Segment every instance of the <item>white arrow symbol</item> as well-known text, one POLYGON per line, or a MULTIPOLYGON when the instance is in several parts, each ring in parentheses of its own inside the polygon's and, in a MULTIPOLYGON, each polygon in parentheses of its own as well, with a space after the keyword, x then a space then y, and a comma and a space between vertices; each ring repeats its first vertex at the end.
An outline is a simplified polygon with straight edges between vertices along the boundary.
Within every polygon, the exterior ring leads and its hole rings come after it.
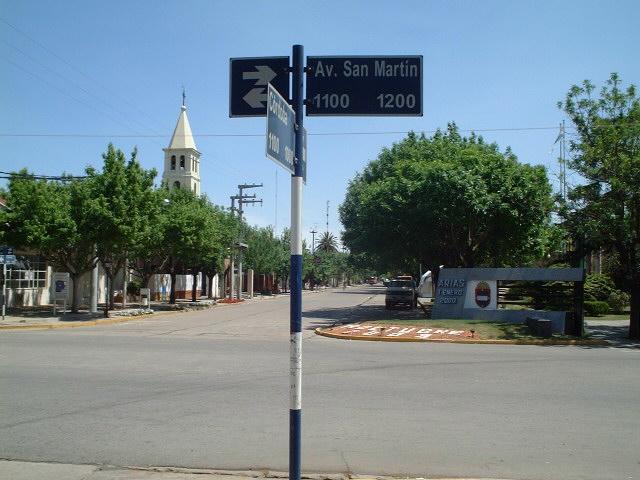
POLYGON ((265 92, 264 88, 252 88, 242 99, 247 103, 253 108, 264 108, 265 106, 263 102, 266 102, 267 98, 267 94, 265 92))
POLYGON ((278 75, 268 66, 258 65, 254 68, 258 71, 252 72, 243 72, 243 80, 257 80, 254 85, 267 85, 271 80, 278 75))

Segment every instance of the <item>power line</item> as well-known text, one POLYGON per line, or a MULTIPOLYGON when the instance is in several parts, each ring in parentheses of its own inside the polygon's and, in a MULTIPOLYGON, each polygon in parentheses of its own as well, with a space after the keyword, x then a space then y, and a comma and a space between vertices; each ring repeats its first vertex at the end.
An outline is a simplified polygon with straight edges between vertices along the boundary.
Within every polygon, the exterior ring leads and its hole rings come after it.
MULTIPOLYGON (((81 85, 72 79, 62 74, 38 60, 23 50, 3 40, 4 44, 14 49, 28 59, 70 84, 87 95, 96 99, 103 105, 110 109, 117 114, 125 118, 129 118, 145 129, 149 128, 138 121, 112 105, 98 96, 86 89, 81 85)), ((123 125, 126 124, 122 122, 117 122, 123 125)))
MULTIPOLYGON (((171 134, 93 134, 71 133, 0 133, 0 137, 67 137, 90 138, 144 138, 171 137, 171 134)), ((309 136, 339 136, 372 135, 390 135, 407 134, 412 131, 375 131, 373 132, 355 131, 353 132, 322 132, 308 133, 309 136)), ((520 128, 497 128, 475 129, 460 129, 459 132, 469 133, 511 131, 526 131, 557 130, 557 127, 524 127, 520 128)), ((204 138, 216 138, 253 137, 257 138, 266 136, 264 133, 258 134, 205 133, 201 134, 193 134, 193 137, 204 138)), ((435 133, 439 130, 415 130, 416 133, 435 133)))
POLYGON ((153 122, 156 122, 150 116, 140 109, 138 108, 125 98, 105 86, 56 53, 46 46, 0 16, 0 21, 8 26, 15 31, 19 33, 48 53, 96 85, 112 95, 119 97, 123 102, 143 115, 153 122))

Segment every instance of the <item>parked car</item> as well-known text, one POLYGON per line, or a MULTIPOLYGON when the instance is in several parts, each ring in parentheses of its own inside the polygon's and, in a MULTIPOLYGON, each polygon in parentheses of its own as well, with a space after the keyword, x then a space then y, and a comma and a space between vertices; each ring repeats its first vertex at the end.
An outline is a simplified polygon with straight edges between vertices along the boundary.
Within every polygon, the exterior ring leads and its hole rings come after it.
POLYGON ((403 305, 407 306, 411 309, 417 307, 417 292, 415 283, 411 277, 399 277, 388 282, 385 297, 385 308, 389 309, 397 305, 403 305))

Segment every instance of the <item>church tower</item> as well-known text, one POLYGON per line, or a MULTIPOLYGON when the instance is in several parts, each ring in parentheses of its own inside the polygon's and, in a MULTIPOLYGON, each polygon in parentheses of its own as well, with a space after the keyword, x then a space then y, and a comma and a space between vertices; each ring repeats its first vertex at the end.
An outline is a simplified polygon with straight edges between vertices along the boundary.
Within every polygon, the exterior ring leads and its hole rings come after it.
POLYGON ((201 154, 196 148, 191 129, 187 115, 187 109, 184 103, 184 93, 183 95, 183 103, 174 132, 168 147, 164 149, 164 170, 162 180, 170 188, 177 188, 188 189, 198 196, 200 195, 200 158, 201 154))

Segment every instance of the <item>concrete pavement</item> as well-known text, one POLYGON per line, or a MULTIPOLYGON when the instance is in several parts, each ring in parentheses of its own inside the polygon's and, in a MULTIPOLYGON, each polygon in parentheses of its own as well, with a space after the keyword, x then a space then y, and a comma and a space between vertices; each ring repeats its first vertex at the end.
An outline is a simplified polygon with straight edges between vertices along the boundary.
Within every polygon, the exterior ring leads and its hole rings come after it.
MULTIPOLYGON (((244 480, 267 479, 287 479, 289 475, 285 472, 275 472, 267 470, 255 471, 223 471, 207 469, 197 469, 166 467, 153 467, 149 468, 133 467, 127 468, 108 466, 62 464, 10 461, 0 461, 0 477, 15 480, 167 480, 244 480)), ((394 477, 374 476, 366 476, 351 474, 302 474, 302 480, 393 480, 394 477)), ((482 479, 465 479, 469 480, 484 480, 482 479)), ((466 480, 458 478, 454 480, 466 480)))
MULTIPOLYGON (((379 289, 350 290, 305 296, 303 363, 303 468, 309 472, 403 475, 415 477, 479 477, 529 479, 623 479, 640 477, 637 453, 640 449, 640 392, 638 350, 622 348, 558 347, 367 343, 330 340, 312 334, 315 327, 357 320, 383 307, 379 289)), ((86 464, 171 466, 233 470, 264 469, 287 471, 288 385, 288 300, 278 299, 106 326, 48 331, 4 331, 0 335, 0 459, 86 464)))

